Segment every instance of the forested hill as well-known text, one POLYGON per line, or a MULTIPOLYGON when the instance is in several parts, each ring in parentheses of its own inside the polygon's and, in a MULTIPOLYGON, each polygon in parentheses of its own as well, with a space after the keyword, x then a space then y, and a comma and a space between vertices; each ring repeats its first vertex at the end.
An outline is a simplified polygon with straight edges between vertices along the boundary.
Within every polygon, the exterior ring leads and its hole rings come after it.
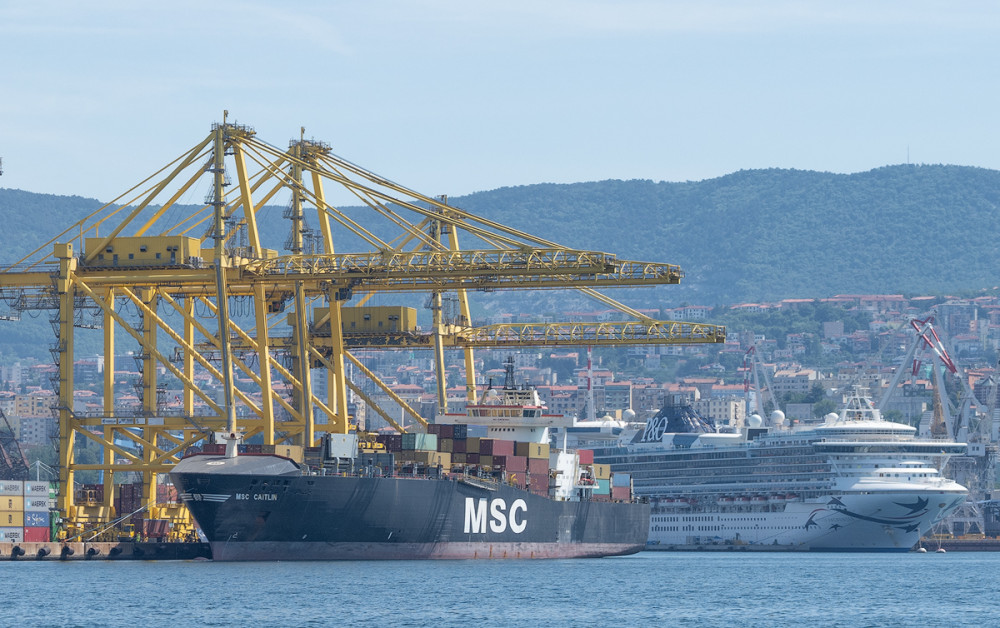
MULTIPOLYGON (((451 204, 570 247, 611 252, 624 259, 676 263, 686 272, 682 285, 659 291, 660 298, 703 305, 793 297, 821 297, 841 293, 881 293, 932 294, 979 291, 1000 284, 1000 171, 968 167, 899 165, 848 175, 780 169, 742 171, 718 178, 696 182, 608 181, 573 184, 543 184, 504 188, 450 199, 451 204)), ((13 261, 100 205, 95 200, 34 194, 0 188, 0 213, 6 223, 0 237, 5 252, 0 262, 13 261)), ((274 224, 272 228, 284 238, 288 226, 274 224)), ((270 210, 265 220, 276 221, 282 212, 270 210)))
POLYGON ((976 291, 1000 284, 1000 171, 954 166, 900 166, 847 175, 779 169, 742 171, 719 178, 696 182, 609 181, 563 185, 533 185, 482 192, 455 201, 456 205, 569 246, 613 252, 624 258, 675 263, 685 271, 683 285, 669 289, 670 299, 706 305, 739 301, 800 297, 821 297, 841 293, 941 293, 951 291, 976 291))

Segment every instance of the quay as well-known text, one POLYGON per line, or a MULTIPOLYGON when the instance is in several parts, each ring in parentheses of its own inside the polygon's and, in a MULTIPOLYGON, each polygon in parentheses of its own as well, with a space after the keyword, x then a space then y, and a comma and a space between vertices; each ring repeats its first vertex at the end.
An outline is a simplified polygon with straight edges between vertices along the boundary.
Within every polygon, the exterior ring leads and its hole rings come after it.
POLYGON ((11 543, 0 543, 0 560, 26 561, 35 560, 180 560, 212 559, 210 547, 207 543, 137 542, 29 542, 11 543))

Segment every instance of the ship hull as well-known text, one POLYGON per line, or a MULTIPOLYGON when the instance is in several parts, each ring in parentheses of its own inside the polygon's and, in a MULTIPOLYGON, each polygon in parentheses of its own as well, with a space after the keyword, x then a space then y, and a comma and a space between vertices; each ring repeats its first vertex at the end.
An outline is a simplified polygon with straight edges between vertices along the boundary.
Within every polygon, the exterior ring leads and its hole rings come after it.
POLYGON ((907 490, 860 494, 832 494, 825 497, 788 503, 772 509, 702 508, 683 511, 675 507, 655 506, 650 525, 649 545, 658 549, 671 546, 724 545, 768 545, 797 550, 822 551, 869 551, 902 552, 909 551, 933 524, 951 514, 965 499, 964 491, 907 490))
POLYGON ((233 459, 201 455, 184 459, 170 474, 212 548, 215 560, 514 559, 598 557, 631 554, 644 548, 648 535, 649 506, 645 504, 555 501, 515 487, 462 478, 438 479, 407 477, 303 476, 295 464, 275 456, 242 456, 233 459))

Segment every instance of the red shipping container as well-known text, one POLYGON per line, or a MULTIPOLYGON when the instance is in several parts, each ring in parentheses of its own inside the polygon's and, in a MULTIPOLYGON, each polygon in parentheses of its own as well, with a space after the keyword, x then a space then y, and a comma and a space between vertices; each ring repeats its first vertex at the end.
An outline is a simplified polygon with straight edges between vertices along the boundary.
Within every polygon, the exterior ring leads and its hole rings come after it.
POLYGON ((548 477, 549 467, 549 461, 544 459, 527 459, 527 471, 533 476, 537 475, 541 476, 548 477))
POLYGON ((429 424, 427 427, 427 433, 432 434, 440 435, 442 426, 441 424, 429 424))
POLYGON ((527 484, 527 475, 524 473, 508 473, 508 482, 522 489, 526 488, 527 484))
POLYGON ((631 493, 630 488, 626 486, 627 487, 611 487, 611 499, 617 501, 631 501, 631 493))
POLYGON ((481 439, 480 444, 479 453, 485 455, 504 455, 509 456, 515 454, 514 447, 514 441, 510 441, 495 439, 481 439))
POLYGON ((582 449, 578 451, 580 465, 587 464, 593 464, 594 457, 593 450, 588 450, 582 449))
POLYGON ((446 438, 450 439, 454 438, 454 425, 448 424, 443 424, 439 426, 440 430, 439 434, 441 438, 446 438))
POLYGON ((599 502, 607 502, 611 501, 611 495, 592 494, 592 501, 599 502))
POLYGON ((35 542, 46 543, 51 541, 51 532, 49 527, 24 527, 24 542, 35 542))
POLYGON ((466 453, 466 445, 467 441, 464 439, 455 439, 451 442, 453 443, 453 453, 466 453))
POLYGON ((521 456, 505 456, 506 462, 506 468, 508 472, 519 473, 523 473, 527 471, 528 458, 521 456))
POLYGON ((376 437, 377 441, 383 444, 387 452, 397 452, 402 451, 402 434, 381 434, 376 437))
POLYGON ((479 464, 480 454, 476 453, 466 453, 466 463, 475 465, 479 464))
POLYGON ((144 520, 143 525, 144 533, 147 538, 162 538, 168 535, 169 529, 169 522, 165 520, 144 520))
POLYGON ((492 467, 496 469, 506 469, 508 457, 500 455, 498 456, 492 456, 492 467))

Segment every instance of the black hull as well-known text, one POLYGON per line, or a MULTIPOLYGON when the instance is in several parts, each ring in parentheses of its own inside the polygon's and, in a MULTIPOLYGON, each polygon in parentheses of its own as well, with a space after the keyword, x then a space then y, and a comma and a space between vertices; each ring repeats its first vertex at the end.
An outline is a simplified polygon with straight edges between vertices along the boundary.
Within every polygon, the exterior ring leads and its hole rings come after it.
POLYGON ((570 558, 633 554, 643 549, 648 535, 649 505, 642 504, 554 501, 511 486, 481 483, 474 480, 397 477, 306 476, 291 462, 276 456, 244 456, 234 459, 201 455, 184 459, 170 475, 210 543, 215 560, 304 560, 570 558))

